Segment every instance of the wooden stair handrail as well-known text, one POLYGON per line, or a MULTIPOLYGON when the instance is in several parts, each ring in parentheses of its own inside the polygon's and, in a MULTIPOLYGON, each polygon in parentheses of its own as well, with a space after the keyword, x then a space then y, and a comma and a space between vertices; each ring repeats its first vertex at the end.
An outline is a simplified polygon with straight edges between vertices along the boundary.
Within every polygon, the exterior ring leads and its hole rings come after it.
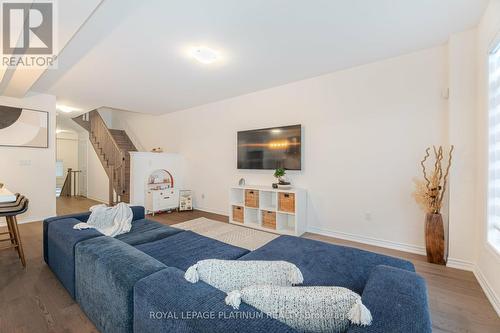
MULTIPOLYGON (((126 153, 119 146, 101 116, 97 110, 94 110, 89 113, 90 127, 90 140, 97 152, 101 151, 105 159, 102 163, 105 164, 104 167, 117 194, 120 196, 125 193, 125 173, 126 153)), ((112 203, 112 197, 113 193, 110 193, 110 203, 112 203)))
MULTIPOLYGON (((111 133, 111 132, 105 123, 103 119, 97 110, 94 110, 89 113, 90 119, 91 129, 91 131, 94 124, 99 126, 99 128, 103 130, 104 136, 104 139, 101 135, 101 137, 98 137, 106 140, 106 142, 112 142, 116 150, 121 152, 121 150, 119 146, 111 133)), ((101 142, 100 139, 99 142, 101 142)))
POLYGON ((87 113, 78 116, 71 119, 87 131, 89 132, 90 130, 90 125, 89 114, 87 113))

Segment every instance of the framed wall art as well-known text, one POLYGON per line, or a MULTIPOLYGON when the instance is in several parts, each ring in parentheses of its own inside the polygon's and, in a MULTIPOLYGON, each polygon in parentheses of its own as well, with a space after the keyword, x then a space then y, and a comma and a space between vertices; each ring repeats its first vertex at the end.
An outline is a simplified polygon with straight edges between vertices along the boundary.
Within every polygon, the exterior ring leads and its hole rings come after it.
POLYGON ((0 146, 22 147, 41 148, 48 148, 49 140, 49 113, 45 111, 41 111, 7 106, 0 106, 0 146))

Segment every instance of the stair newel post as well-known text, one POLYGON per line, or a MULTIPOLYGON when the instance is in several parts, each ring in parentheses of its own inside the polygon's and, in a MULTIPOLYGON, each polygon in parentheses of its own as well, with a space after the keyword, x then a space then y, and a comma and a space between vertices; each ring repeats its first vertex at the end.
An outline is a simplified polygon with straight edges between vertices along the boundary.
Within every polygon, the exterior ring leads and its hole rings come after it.
POLYGON ((72 168, 68 168, 67 174, 68 182, 69 185, 68 196, 72 196, 72 168))
POLYGON ((126 153, 123 151, 121 151, 121 161, 120 178, 121 182, 120 187, 120 196, 122 196, 126 187, 126 183, 125 185, 126 180, 126 176, 125 174, 126 170, 125 165, 126 167, 126 156, 125 158, 126 153))
POLYGON ((110 169, 109 187, 109 204, 111 207, 114 203, 113 185, 114 179, 114 169, 112 166, 110 169))
POLYGON ((75 171, 71 171, 72 175, 72 189, 71 196, 76 196, 76 185, 77 187, 76 183, 77 179, 76 177, 76 173, 73 172, 75 171))
POLYGON ((71 196, 72 194, 72 188, 71 190, 72 184, 71 178, 72 176, 72 170, 73 169, 69 168, 68 169, 66 176, 60 195, 63 196, 71 196))

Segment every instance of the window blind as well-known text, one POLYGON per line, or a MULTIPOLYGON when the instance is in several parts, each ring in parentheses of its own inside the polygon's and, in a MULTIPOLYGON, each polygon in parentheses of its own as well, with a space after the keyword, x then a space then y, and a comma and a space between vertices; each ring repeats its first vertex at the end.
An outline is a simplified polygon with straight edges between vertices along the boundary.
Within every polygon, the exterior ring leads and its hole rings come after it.
POLYGON ((488 203, 488 240, 500 251, 500 43, 490 55, 489 60, 489 162, 488 203))
POLYGON ((56 160, 56 177, 63 177, 64 175, 64 168, 63 161, 61 160, 56 160))

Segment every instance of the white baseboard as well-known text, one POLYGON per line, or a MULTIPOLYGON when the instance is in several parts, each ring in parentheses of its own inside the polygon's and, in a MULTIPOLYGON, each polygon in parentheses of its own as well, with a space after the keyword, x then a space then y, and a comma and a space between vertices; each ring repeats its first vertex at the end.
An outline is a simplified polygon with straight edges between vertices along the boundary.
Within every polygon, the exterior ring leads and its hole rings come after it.
POLYGON ((198 206, 194 206, 196 207, 192 207, 196 210, 204 211, 205 212, 212 213, 225 216, 228 216, 228 213, 226 212, 215 210, 198 206))
POLYGON ((358 235, 342 232, 328 230, 321 228, 310 226, 306 227, 308 232, 314 233, 345 240, 357 242, 365 244, 387 248, 416 254, 425 255, 425 247, 391 241, 369 237, 358 235))
POLYGON ((475 268, 475 265, 471 262, 459 259, 452 258, 448 257, 446 265, 448 267, 464 270, 471 271, 473 272, 475 268))
POLYGON ((500 315, 500 298, 490 286, 490 285, 481 270, 476 266, 473 272, 475 276, 486 295, 496 312, 499 317, 500 315))
POLYGON ((88 196, 86 198, 91 200, 96 201, 100 203, 102 203, 108 205, 109 203, 109 202, 101 200, 101 199, 96 198, 88 196))

